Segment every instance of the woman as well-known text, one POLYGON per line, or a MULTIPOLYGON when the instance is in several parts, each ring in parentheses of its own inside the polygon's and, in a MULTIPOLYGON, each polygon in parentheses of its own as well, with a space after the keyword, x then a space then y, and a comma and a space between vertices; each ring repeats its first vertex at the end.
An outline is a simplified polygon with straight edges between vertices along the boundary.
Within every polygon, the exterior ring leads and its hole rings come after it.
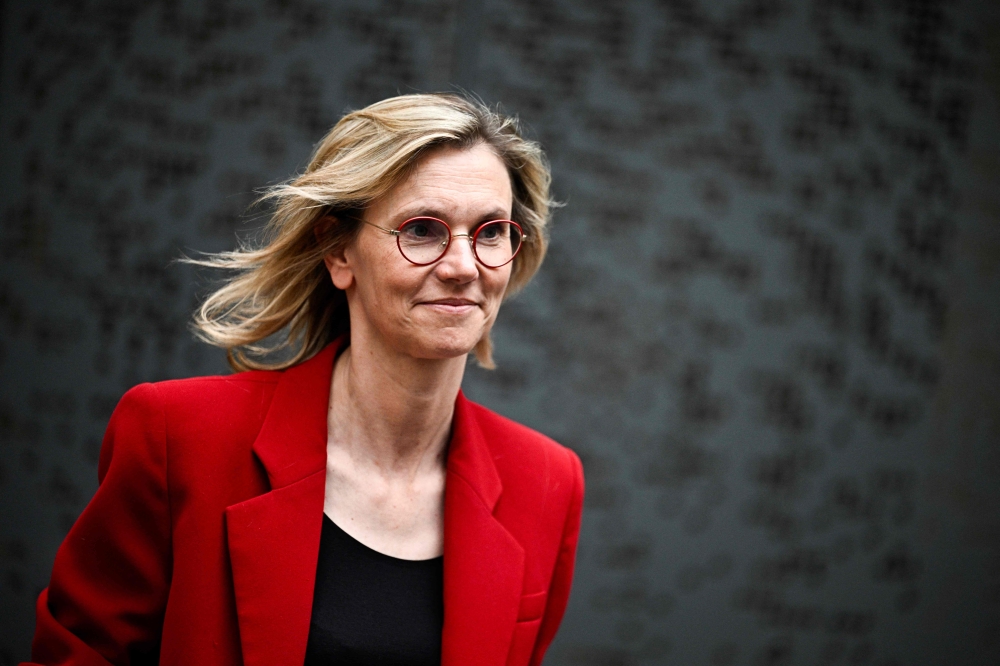
POLYGON ((569 595, 582 504, 582 466, 573 452, 466 399, 459 389, 470 351, 484 367, 492 367, 490 332, 502 299, 526 285, 545 254, 549 174, 539 147, 521 138, 513 121, 453 94, 394 97, 345 116, 320 143, 305 174, 270 194, 278 202, 264 245, 219 255, 203 263, 235 270, 235 277, 208 298, 195 319, 201 337, 226 349, 237 374, 140 385, 125 394, 111 419, 101 452, 98 491, 60 547, 49 586, 39 597, 33 659, 44 664, 368 664, 539 664, 560 623, 569 595), (284 340, 268 348, 263 341, 284 330, 284 340))

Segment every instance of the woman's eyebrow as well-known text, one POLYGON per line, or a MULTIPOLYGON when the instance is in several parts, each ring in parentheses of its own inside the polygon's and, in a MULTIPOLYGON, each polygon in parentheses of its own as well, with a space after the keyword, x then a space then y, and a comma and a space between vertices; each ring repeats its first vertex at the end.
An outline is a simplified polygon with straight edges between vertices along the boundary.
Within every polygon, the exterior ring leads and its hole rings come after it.
MULTIPOLYGON (((400 213, 395 216, 400 222, 417 217, 431 217, 443 220, 451 224, 450 216, 438 208, 421 206, 408 209, 404 208, 400 213)), ((504 209, 498 208, 477 216, 475 224, 480 224, 484 222, 500 219, 508 219, 510 214, 504 209)))
POLYGON ((494 210, 484 215, 480 218, 482 222, 495 220, 500 219, 509 219, 510 215, 505 209, 494 209, 494 210))

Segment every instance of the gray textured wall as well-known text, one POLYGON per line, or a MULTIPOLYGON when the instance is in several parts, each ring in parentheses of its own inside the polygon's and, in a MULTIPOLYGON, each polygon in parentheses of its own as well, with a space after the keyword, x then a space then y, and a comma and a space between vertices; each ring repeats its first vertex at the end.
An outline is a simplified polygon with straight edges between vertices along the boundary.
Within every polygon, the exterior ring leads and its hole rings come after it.
POLYGON ((588 492, 573 600, 548 663, 583 665, 1000 664, 1000 225, 1000 11, 986 0, 665 0, 658 2, 587 0, 182 1, 65 0, 40 3, 8 0, 3 8, 0 102, 0 665, 27 657, 35 596, 46 583, 55 548, 94 490, 100 436, 118 397, 135 382, 225 371, 221 353, 195 343, 184 327, 205 277, 170 262, 183 251, 222 250, 260 221, 240 217, 254 190, 301 169, 312 145, 343 112, 392 94, 464 86, 520 115, 553 158, 556 195, 568 204, 555 217, 551 254, 535 283, 500 314, 496 373, 471 369, 465 385, 470 396, 575 448, 585 460, 588 492))

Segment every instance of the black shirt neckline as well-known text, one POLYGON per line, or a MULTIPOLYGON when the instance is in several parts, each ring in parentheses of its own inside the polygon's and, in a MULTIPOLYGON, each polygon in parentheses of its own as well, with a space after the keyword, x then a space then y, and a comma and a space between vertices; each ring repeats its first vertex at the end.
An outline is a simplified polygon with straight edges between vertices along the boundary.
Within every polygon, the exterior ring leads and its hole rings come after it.
POLYGON ((443 559, 443 554, 429 559, 413 560, 395 557, 376 550, 359 541, 344 530, 324 512, 324 523, 333 528, 332 534, 343 544, 366 556, 383 560, 387 563, 391 563, 401 566, 420 566, 435 565, 443 559))

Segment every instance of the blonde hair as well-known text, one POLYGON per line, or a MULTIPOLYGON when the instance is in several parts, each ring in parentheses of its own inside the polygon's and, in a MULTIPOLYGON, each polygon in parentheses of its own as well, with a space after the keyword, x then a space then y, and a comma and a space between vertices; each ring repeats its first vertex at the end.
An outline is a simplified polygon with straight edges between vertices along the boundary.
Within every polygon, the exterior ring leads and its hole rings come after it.
MULTIPOLYGON (((538 270, 547 249, 547 225, 550 215, 550 169, 539 145, 522 137, 517 120, 486 107, 483 103, 454 94, 412 94, 390 98, 345 115, 319 143, 304 174, 265 192, 258 202, 273 202, 274 210, 258 246, 243 242, 236 250, 184 261, 236 273, 206 298, 194 315, 193 328, 198 338, 227 350, 227 359, 234 370, 287 368, 312 356, 338 336, 349 331, 349 316, 345 293, 333 286, 322 257, 353 242, 366 207, 401 181, 418 158, 433 147, 448 146, 467 148, 480 144, 491 146, 506 166, 511 178, 513 194, 512 219, 523 226, 527 238, 515 259, 505 298, 523 288, 538 270), (278 333, 276 342, 263 342, 278 333)), ((493 369, 492 344, 488 332, 473 349, 479 365, 493 369)))

